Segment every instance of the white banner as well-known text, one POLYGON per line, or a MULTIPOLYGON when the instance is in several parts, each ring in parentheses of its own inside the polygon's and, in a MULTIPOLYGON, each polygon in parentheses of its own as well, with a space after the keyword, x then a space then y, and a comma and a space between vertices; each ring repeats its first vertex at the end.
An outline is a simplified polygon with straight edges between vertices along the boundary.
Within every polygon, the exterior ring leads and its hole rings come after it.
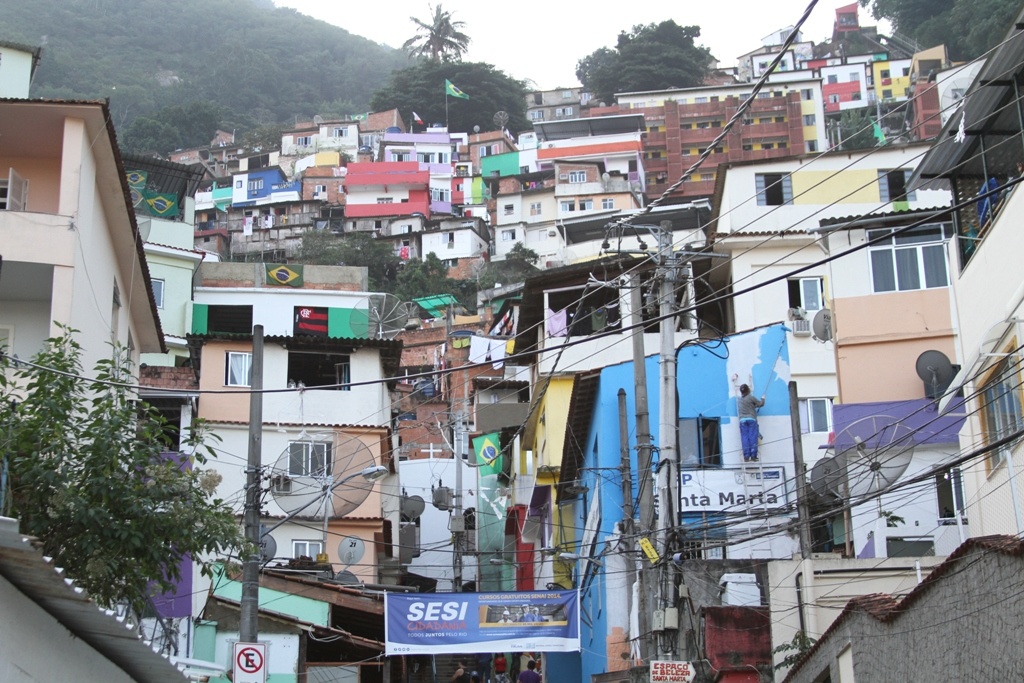
POLYGON ((781 508, 788 504, 788 484, 783 467, 774 466, 768 467, 754 464, 743 468, 690 469, 681 471, 679 513, 706 512, 725 512, 744 513, 750 510, 781 508))

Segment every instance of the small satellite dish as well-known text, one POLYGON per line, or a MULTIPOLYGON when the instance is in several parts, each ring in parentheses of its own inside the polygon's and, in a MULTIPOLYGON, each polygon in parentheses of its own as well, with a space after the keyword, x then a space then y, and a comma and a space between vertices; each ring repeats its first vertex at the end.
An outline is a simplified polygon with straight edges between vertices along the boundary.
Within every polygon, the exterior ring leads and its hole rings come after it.
POLYGON ((822 458, 811 469, 810 487, 817 496, 827 503, 837 502, 842 499, 843 480, 845 473, 845 456, 839 455, 822 458))
POLYGON ((343 571, 336 573, 332 582, 342 585, 360 585, 361 581, 351 572, 347 570, 343 570, 343 571))
POLYGON ((925 385, 925 393, 928 398, 936 398, 944 393, 948 387, 954 375, 953 366, 945 354, 937 350, 927 350, 918 356, 915 366, 916 373, 923 381, 925 385))
POLYGON ((402 496, 400 500, 400 513, 403 520, 412 521, 420 517, 425 509, 425 502, 423 498, 417 495, 412 496, 402 496))
POLYGON ((349 566, 357 563, 364 557, 365 547, 363 540, 357 537, 343 537, 339 543, 338 550, 338 556, 342 564, 349 566))
POLYGON ((885 490, 899 479, 910 464, 914 452, 913 430, 893 417, 886 415, 875 415, 855 421, 840 432, 835 439, 836 454, 846 457, 846 490, 842 492, 852 498, 864 497, 885 490))
POLYGON ((267 563, 273 560, 277 557, 277 544, 275 539, 270 535, 265 532, 266 527, 261 526, 261 539, 260 548, 261 560, 263 563, 267 563))
POLYGON ((313 120, 314 124, 319 125, 323 124, 324 120, 322 116, 318 115, 314 115, 313 120))
POLYGON ((813 334, 815 339, 822 342, 830 341, 833 335, 832 324, 832 314, 829 309, 823 308, 816 313, 811 324, 813 334))

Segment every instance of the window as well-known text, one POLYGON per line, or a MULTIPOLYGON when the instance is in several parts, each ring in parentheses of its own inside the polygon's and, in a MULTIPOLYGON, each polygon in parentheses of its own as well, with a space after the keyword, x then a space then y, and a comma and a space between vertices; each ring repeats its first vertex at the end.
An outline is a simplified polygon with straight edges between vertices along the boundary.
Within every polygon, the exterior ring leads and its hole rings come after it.
POLYGON ((562 99, 572 99, 573 95, 572 91, 570 90, 563 90, 561 94, 562 99))
POLYGON ((742 147, 742 151, 752 151, 753 148, 752 144, 746 143, 747 144, 742 144, 741 149, 742 147))
POLYGON ((882 94, 883 99, 888 99, 892 98, 892 90, 890 89, 883 89, 882 94))
POLYGON ((576 171, 570 171, 568 174, 568 181, 571 183, 585 183, 587 179, 586 175, 586 171, 578 170, 576 171))
POLYGON ((514 204, 504 204, 503 207, 503 215, 513 215, 514 211, 514 204))
POLYGON ((302 476, 325 477, 331 475, 332 465, 332 443, 316 441, 289 442, 289 466, 288 473, 292 476, 302 476))
MULTIPOLYGON (((1022 417, 1019 373, 1016 368, 1016 360, 1011 363, 1012 355, 1000 361, 982 387, 980 392, 981 402, 980 411, 986 444, 990 444, 999 440, 1024 428, 1024 421, 1022 417)), ((1006 449, 997 449, 989 452, 987 462, 989 469, 993 469, 1003 461, 1007 454, 1006 449)))
POLYGON ((449 202, 451 197, 451 190, 447 188, 430 188, 430 194, 431 200, 434 201, 449 202))
POLYGON ((801 92, 801 99, 806 100, 804 101, 809 101, 814 99, 814 93, 813 89, 803 89, 799 92, 801 92))
POLYGON ((574 115, 574 107, 569 106, 569 107, 556 108, 555 113, 556 117, 561 116, 570 117, 574 115))
POLYGON ((264 182, 262 178, 254 179, 248 181, 248 190, 251 192, 262 190, 264 186, 264 182))
POLYGON ((713 173, 701 173, 698 177, 698 181, 713 181, 715 177, 713 173))
POLYGON ((869 248, 869 255, 874 293, 905 291, 948 286, 948 280, 944 241, 952 237, 952 228, 950 224, 937 225, 933 224, 922 226, 900 234, 894 234, 888 230, 869 230, 867 236, 869 241, 879 239, 869 248))
POLYGON ((530 203, 529 210, 529 214, 532 216, 538 216, 542 214, 542 204, 539 202, 530 203))
POLYGON ((818 152, 818 144, 817 140, 809 140, 805 142, 805 147, 807 152, 818 152))
POLYGON ((293 549, 292 558, 295 559, 302 557, 307 557, 314 560, 318 554, 323 554, 323 541, 292 540, 293 549))
POLYGON ((404 151, 395 151, 391 153, 392 161, 399 162, 407 162, 411 160, 411 156, 410 152, 404 151))
POLYGON ((21 211, 25 211, 27 204, 28 182, 11 167, 6 178, 0 178, 0 210, 21 211))
POLYGON ((840 103, 840 96, 837 94, 830 94, 828 97, 828 102, 832 104, 836 104, 840 103))
POLYGON ((827 398, 812 398, 801 400, 799 407, 802 433, 816 432, 827 433, 832 431, 832 400, 827 398))
POLYGON ((152 285, 152 289, 154 298, 157 308, 162 309, 164 306, 164 279, 151 279, 152 285))
POLYGON ((916 195, 913 191, 907 192, 906 184, 911 175, 911 170, 896 169, 894 170, 879 170, 878 175, 880 198, 882 203, 901 201, 916 201, 916 195))
POLYGON ((849 75, 849 82, 860 82, 860 74, 856 72, 851 72, 849 75))
POLYGON ((579 211, 586 211, 593 209, 593 199, 579 199, 579 211))
POLYGON ((701 121, 696 124, 697 129, 706 129, 711 127, 711 122, 707 121, 701 121))
POLYGON ((226 357, 225 386, 250 386, 251 382, 251 374, 252 354, 245 352, 227 352, 226 357))
POLYGON ((298 146, 310 146, 312 143, 312 136, 300 136, 295 139, 295 144, 298 146))
POLYGON ((694 102, 698 104, 703 103, 707 103, 708 101, 708 97, 704 96, 697 96, 699 97, 695 97, 694 102))
POLYGON ((830 84, 837 84, 838 82, 838 76, 835 74, 830 74, 827 78, 827 83, 830 84))
POLYGON ((890 72, 888 69, 884 69, 880 71, 880 78, 885 79, 891 78, 890 77, 890 72))
POLYGON ((761 148, 763 150, 770 150, 775 148, 775 147, 774 143, 762 143, 761 148))
MULTIPOLYGON (((939 521, 940 525, 955 524, 956 512, 960 511, 962 515, 964 510, 964 495, 962 483, 962 475, 959 468, 953 467, 935 474, 936 493, 939 521)), ((962 522, 967 523, 966 518, 962 522)))
POLYGON ((319 184, 314 186, 314 195, 323 195, 327 193, 327 186, 325 185, 319 184))
POLYGON ((803 126, 812 126, 816 124, 816 118, 814 114, 803 115, 803 126))
POLYGON ((394 199, 390 197, 379 197, 375 200, 377 204, 392 204, 394 201, 394 199))
POLYGON ((544 110, 534 110, 529 112, 529 117, 531 121, 544 121, 544 110))
POLYGON ((716 418, 697 417, 699 418, 680 418, 679 423, 679 452, 682 467, 697 466, 719 467, 723 464, 722 459, 720 428, 720 420, 716 418))
POLYGON ((333 129, 333 137, 349 137, 349 129, 346 127, 337 127, 333 129))
POLYGON ((615 208, 614 198, 602 198, 602 209, 606 210, 610 210, 615 208))
POLYGON ((514 241, 516 238, 516 230, 513 229, 509 230, 501 230, 502 241, 514 241))
POLYGON ((489 147, 485 145, 478 148, 479 155, 481 158, 489 155, 490 151, 489 147))
POLYGON ((788 279, 788 300, 790 308, 801 308, 808 312, 818 311, 824 307, 823 284, 823 278, 819 277, 805 277, 788 279))
MULTIPOLYGON (((755 174, 755 181, 757 196, 757 205, 762 206, 774 206, 792 203, 792 194, 791 179, 790 174, 772 173, 770 174, 755 174)), ((763 149, 771 149, 766 145, 762 145, 763 149)))
POLYGON ((563 212, 571 212, 575 211, 575 200, 562 200, 560 203, 560 210, 563 212))

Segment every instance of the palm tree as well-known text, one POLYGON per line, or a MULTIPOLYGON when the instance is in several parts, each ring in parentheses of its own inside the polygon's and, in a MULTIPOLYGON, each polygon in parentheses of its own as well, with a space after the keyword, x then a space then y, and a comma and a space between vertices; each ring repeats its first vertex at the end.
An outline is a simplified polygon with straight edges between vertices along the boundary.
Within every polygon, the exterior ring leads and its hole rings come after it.
POLYGON ((460 61, 470 42, 471 38, 460 30, 465 27, 465 22, 452 20, 452 13, 444 10, 440 3, 433 10, 433 16, 428 23, 413 17, 409 17, 417 26, 416 35, 405 42, 402 47, 411 55, 425 57, 435 62, 446 61, 460 61))

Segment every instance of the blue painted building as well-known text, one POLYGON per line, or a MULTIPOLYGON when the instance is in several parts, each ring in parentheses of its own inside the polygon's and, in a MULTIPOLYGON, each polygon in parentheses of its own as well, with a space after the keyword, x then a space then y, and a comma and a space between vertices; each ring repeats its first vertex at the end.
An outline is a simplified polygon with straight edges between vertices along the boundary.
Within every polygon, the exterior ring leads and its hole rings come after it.
MULTIPOLYGON (((785 326, 774 325, 720 339, 681 347, 677 352, 679 495, 670 505, 658 502, 660 512, 671 515, 678 532, 667 551, 700 558, 790 557, 797 547, 791 535, 781 533, 758 537, 758 533, 791 520, 794 498, 791 430, 788 393, 789 365, 785 326), (758 462, 743 464, 736 407, 741 383, 750 385, 755 395, 767 397, 758 419, 762 435, 758 462)), ((636 658, 630 619, 634 612, 631 566, 637 552, 634 538, 622 538, 623 490, 620 469, 621 462, 619 392, 624 389, 634 511, 640 485, 651 486, 650 475, 637 471, 636 416, 633 363, 622 363, 603 368, 591 377, 593 399, 576 403, 584 412, 589 425, 578 462, 562 463, 561 482, 575 481, 580 492, 571 515, 562 514, 563 525, 572 520, 576 539, 571 570, 575 585, 581 589, 581 654, 546 654, 544 666, 549 680, 588 681, 591 675, 628 668, 636 658)), ((659 417, 659 357, 646 358, 650 421, 654 447, 654 470, 658 471, 659 417)), ((636 519, 642 536, 645 525, 636 519)), ((652 566, 644 559, 644 571, 652 566)))

